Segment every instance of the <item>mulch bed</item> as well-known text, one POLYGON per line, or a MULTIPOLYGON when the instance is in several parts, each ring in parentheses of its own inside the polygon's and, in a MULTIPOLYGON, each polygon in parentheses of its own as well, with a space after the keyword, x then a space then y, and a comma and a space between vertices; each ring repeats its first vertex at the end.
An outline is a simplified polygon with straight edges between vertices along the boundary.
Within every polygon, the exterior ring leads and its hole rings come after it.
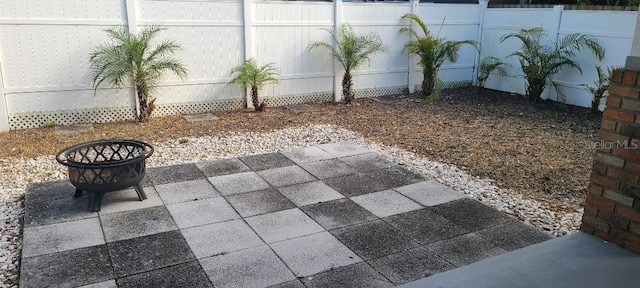
POLYGON ((315 123, 332 124, 361 133, 365 137, 387 145, 395 145, 428 158, 462 167, 471 175, 492 178, 499 187, 511 189, 528 197, 549 203, 558 209, 574 209, 583 202, 594 152, 590 144, 596 137, 602 114, 591 114, 587 108, 570 107, 564 111, 559 109, 557 103, 548 101, 539 103, 528 102, 523 96, 488 90, 481 95, 476 95, 476 88, 471 87, 444 91, 442 99, 425 105, 412 95, 400 95, 395 99, 386 96, 383 102, 359 98, 354 106, 331 103, 310 103, 311 111, 296 113, 282 107, 272 107, 261 113, 246 111, 233 111, 215 112, 219 119, 214 121, 188 122, 179 116, 155 117, 149 123, 140 124, 130 121, 94 125, 94 130, 67 136, 55 135, 52 128, 18 130, 0 134, 0 157, 31 157, 54 154, 62 148, 81 142, 105 138, 130 138, 152 142, 189 137, 220 135, 228 131, 261 132, 315 123))

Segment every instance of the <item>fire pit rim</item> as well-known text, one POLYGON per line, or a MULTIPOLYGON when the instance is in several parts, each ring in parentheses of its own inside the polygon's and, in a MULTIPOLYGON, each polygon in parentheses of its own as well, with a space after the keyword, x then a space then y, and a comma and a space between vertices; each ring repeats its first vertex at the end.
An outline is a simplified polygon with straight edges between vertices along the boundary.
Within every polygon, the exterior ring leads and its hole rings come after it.
POLYGON ((149 144, 141 141, 129 139, 104 139, 102 140, 98 140, 77 144, 63 149, 56 154, 56 161, 61 164, 73 168, 85 169, 106 168, 113 168, 127 165, 134 162, 138 162, 142 160, 145 160, 154 154, 154 148, 149 144), (71 152, 76 151, 82 148, 100 145, 110 145, 113 144, 133 144, 138 145, 144 148, 144 154, 140 156, 115 162, 82 163, 67 159, 67 157, 71 152))

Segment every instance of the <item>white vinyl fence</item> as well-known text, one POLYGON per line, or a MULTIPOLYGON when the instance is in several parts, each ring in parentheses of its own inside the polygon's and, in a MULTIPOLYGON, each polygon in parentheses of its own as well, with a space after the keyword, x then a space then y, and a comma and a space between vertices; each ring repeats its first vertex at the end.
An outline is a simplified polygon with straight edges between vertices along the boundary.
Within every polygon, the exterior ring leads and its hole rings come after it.
MULTIPOLYGON (((439 4, 411 2, 377 3, 238 0, 0 0, 0 131, 41 126, 46 120, 62 124, 115 121, 135 118, 135 103, 133 88, 114 89, 105 85, 96 91, 92 90, 88 56, 91 48, 107 39, 103 30, 110 27, 125 26, 133 32, 152 24, 161 24, 168 27, 161 38, 179 41, 185 47, 179 56, 186 64, 190 72, 185 81, 170 77, 163 81, 158 91, 156 116, 242 108, 248 105, 246 89, 228 83, 231 79, 229 70, 246 59, 255 58, 261 63, 274 62, 282 77, 280 85, 269 85, 261 92, 270 106, 275 106, 311 101, 331 101, 339 98, 342 70, 324 50, 307 50, 309 43, 320 40, 329 42, 330 36, 324 29, 331 29, 342 23, 349 23, 358 32, 377 31, 391 52, 373 59, 369 65, 353 73, 357 97, 369 97, 413 91, 423 79, 415 58, 402 51, 408 37, 398 31, 410 23, 399 18, 406 13, 417 13, 435 35, 458 40, 469 39, 482 40, 482 56, 491 55, 503 58, 518 47, 517 42, 497 42, 502 35, 522 28, 543 26, 555 37, 575 32, 590 34, 598 38, 607 50, 606 59, 599 65, 622 65, 630 51, 636 12, 604 11, 563 11, 561 6, 551 9, 486 9, 487 2, 483 0, 478 4, 439 4)), ((462 48, 457 63, 446 63, 438 74, 448 87, 471 85, 480 55, 470 46, 462 48)), ((589 106, 590 95, 579 87, 579 83, 590 83, 595 78, 594 57, 580 56, 579 61, 584 71, 584 76, 573 70, 561 73, 555 78, 567 88, 570 104, 589 106)), ((506 58, 513 66, 509 77, 492 76, 487 84, 489 88, 523 94, 524 81, 518 75, 517 59, 506 58)))

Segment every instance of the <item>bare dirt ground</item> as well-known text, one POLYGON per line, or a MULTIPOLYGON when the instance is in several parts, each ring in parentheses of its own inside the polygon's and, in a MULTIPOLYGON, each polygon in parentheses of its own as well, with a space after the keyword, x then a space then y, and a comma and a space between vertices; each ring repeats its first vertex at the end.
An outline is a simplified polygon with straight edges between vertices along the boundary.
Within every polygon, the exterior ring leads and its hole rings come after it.
POLYGON ((179 116, 155 117, 149 123, 140 124, 130 121, 94 125, 95 130, 71 135, 55 135, 52 128, 18 130, 0 134, 0 157, 31 157, 54 154, 63 148, 81 142, 105 138, 129 138, 153 142, 174 138, 220 135, 229 131, 262 132, 314 123, 335 125, 361 133, 364 137, 388 145, 394 145, 430 159, 463 167, 471 175, 494 179, 496 186, 513 190, 526 196, 551 204, 559 210, 574 209, 583 202, 594 152, 590 145, 599 127, 601 114, 590 114, 588 109, 571 107, 562 112, 554 102, 530 103, 522 96, 487 90, 479 97, 473 87, 444 91, 441 101, 427 104, 410 95, 400 95, 390 103, 382 103, 368 99, 359 99, 354 106, 331 103, 311 103, 312 111, 296 114, 282 107, 269 108, 264 112, 235 111, 215 112, 220 120, 190 123, 179 116))

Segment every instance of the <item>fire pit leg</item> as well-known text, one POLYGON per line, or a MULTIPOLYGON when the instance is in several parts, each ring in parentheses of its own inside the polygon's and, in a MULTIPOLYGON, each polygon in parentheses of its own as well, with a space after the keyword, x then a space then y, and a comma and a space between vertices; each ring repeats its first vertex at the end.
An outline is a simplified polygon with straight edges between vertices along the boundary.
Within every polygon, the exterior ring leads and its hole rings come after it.
POLYGON ((134 188, 139 197, 139 198, 141 201, 147 199, 147 197, 143 189, 140 184, 141 183, 139 183, 135 185, 134 188))
POLYGON ((101 207, 101 202, 104 196, 105 192, 95 192, 87 191, 88 197, 88 208, 90 212, 96 212, 100 211, 101 207))
POLYGON ((83 190, 79 189, 77 189, 76 188, 75 193, 73 197, 77 198, 83 196, 83 190))

